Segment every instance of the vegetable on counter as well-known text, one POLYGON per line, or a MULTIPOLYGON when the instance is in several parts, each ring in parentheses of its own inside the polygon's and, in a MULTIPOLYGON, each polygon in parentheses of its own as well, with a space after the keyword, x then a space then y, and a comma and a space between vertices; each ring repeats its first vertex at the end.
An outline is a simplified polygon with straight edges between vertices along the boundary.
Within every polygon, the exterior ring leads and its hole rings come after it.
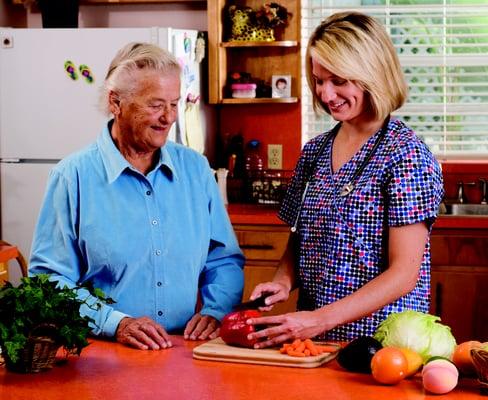
POLYGON ((420 354, 424 362, 434 356, 441 356, 451 359, 456 343, 455 339, 449 327, 438 322, 440 318, 436 316, 411 310, 407 310, 399 313, 392 313, 381 323, 373 336, 376 339, 384 346, 389 346, 399 348, 408 348, 420 354))
POLYGON ((482 348, 483 344, 479 341, 471 340, 458 344, 455 348, 453 353, 452 360, 455 365, 462 374, 467 375, 474 375, 476 372, 471 353, 471 349, 482 348))
POLYGON ((444 359, 435 357, 435 359, 426 363, 423 368, 422 373, 422 380, 424 388, 427 391, 436 394, 444 394, 450 392, 457 386, 459 373, 457 369, 453 363, 447 359, 444 359))
POLYGON ((247 335, 257 330, 255 326, 246 324, 246 320, 250 318, 256 318, 261 316, 260 312, 256 310, 245 310, 241 311, 235 311, 225 315, 221 322, 220 332, 220 336, 226 344, 242 347, 251 348, 259 341, 256 338, 251 340, 247 338, 247 335))
POLYGON ((291 343, 284 343, 280 349, 280 353, 287 354, 291 356, 298 357, 316 356, 323 353, 329 353, 337 351, 339 347, 332 345, 320 345, 315 343, 309 338, 303 341, 300 339, 296 339, 291 343))
POLYGON ((378 382, 389 385, 397 384, 407 376, 408 368, 408 362, 402 351, 400 349, 392 347, 384 347, 376 352, 371 361, 371 372, 374 379, 378 382))
POLYGON ((375 353, 383 347, 380 342, 372 337, 364 336, 353 340, 340 350, 338 354, 337 360, 340 366, 341 366, 347 370, 354 372, 367 373, 371 373, 371 361, 375 353))

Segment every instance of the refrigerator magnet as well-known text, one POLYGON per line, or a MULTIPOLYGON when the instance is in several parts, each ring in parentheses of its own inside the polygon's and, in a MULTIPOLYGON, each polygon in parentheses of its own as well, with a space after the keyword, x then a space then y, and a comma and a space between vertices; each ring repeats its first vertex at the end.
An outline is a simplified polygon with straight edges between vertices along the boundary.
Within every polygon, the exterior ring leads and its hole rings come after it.
POLYGON ((78 76, 77 73, 76 68, 72 61, 68 60, 64 63, 64 68, 69 77, 73 80, 77 80, 78 76))
POLYGON ((94 82, 94 78, 90 69, 87 65, 82 64, 82 65, 79 66, 79 69, 80 73, 87 83, 91 83, 90 84, 94 82))

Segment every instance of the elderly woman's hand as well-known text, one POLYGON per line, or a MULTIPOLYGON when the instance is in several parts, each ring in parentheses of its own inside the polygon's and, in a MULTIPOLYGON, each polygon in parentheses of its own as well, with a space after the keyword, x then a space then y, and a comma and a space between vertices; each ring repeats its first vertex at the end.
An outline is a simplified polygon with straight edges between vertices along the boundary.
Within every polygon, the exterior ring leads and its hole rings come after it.
POLYGON ((187 324, 184 333, 184 338, 191 340, 198 340, 213 339, 219 336, 219 332, 220 322, 216 319, 208 315, 203 315, 196 313, 187 324))
POLYGON ((121 343, 143 350, 157 350, 172 347, 172 343, 168 334, 163 328, 163 327, 148 317, 134 318, 126 317, 121 320, 116 332, 116 340, 121 343))

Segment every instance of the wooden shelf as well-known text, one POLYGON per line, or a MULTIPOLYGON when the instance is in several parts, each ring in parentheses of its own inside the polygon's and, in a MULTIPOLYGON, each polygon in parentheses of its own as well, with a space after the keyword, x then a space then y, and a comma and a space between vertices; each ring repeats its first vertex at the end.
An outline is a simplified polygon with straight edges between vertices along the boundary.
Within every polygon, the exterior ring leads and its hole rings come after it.
POLYGON ((235 41, 225 42, 219 43, 221 47, 231 48, 248 47, 298 47, 298 41, 292 40, 286 40, 284 41, 268 41, 270 42, 262 41, 235 41))
POLYGON ((247 98, 249 99, 243 98, 223 98, 220 104, 262 104, 285 103, 298 103, 298 97, 291 97, 289 98, 247 98))
MULTIPOLYGON (((300 1, 294 0, 281 0, 280 3, 290 12, 291 16, 286 27, 279 30, 277 37, 281 40, 269 41, 239 41, 229 40, 227 13, 230 4, 234 4, 233 0, 208 0, 207 5, 209 64, 209 104, 230 104, 297 103, 301 95, 301 62, 300 39, 300 1), (270 83, 273 76, 282 75, 290 75, 292 80, 291 95, 289 99, 229 99, 225 97, 228 92, 227 85, 229 74, 235 71, 246 72, 254 78, 270 83)), ((238 0, 236 4, 257 9, 263 5, 262 0, 238 0)))

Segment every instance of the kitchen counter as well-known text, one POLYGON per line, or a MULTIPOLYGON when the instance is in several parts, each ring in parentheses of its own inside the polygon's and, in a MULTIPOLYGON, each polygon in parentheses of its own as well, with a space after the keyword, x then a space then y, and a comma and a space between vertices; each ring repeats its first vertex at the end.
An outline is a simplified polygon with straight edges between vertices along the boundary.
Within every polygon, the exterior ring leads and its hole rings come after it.
MULTIPOLYGON (((0 399, 5 400, 103 399, 120 400, 126 399, 217 400, 243 399, 262 400, 278 399, 283 400, 347 399, 369 400, 396 399, 423 400, 436 397, 424 394, 419 376, 401 382, 395 386, 383 386, 375 383, 371 376, 346 372, 334 361, 318 368, 308 369, 229 363, 196 360, 192 358, 192 348, 203 342, 187 342, 177 335, 173 340, 175 347, 160 351, 143 351, 132 349, 120 344, 96 339, 82 352, 81 357, 70 357, 68 363, 42 373, 25 375, 8 372, 0 366, 0 399)), ((445 397, 450 400, 460 400, 481 399, 476 380, 463 378, 456 389, 445 397)))
MULTIPOLYGON (((269 225, 280 225, 285 226, 285 223, 277 217, 278 208, 274 207, 252 204, 246 204, 230 203, 227 208, 232 224, 269 225)), ((434 229, 488 229, 488 216, 464 216, 440 215, 437 219, 434 225, 434 229)))

